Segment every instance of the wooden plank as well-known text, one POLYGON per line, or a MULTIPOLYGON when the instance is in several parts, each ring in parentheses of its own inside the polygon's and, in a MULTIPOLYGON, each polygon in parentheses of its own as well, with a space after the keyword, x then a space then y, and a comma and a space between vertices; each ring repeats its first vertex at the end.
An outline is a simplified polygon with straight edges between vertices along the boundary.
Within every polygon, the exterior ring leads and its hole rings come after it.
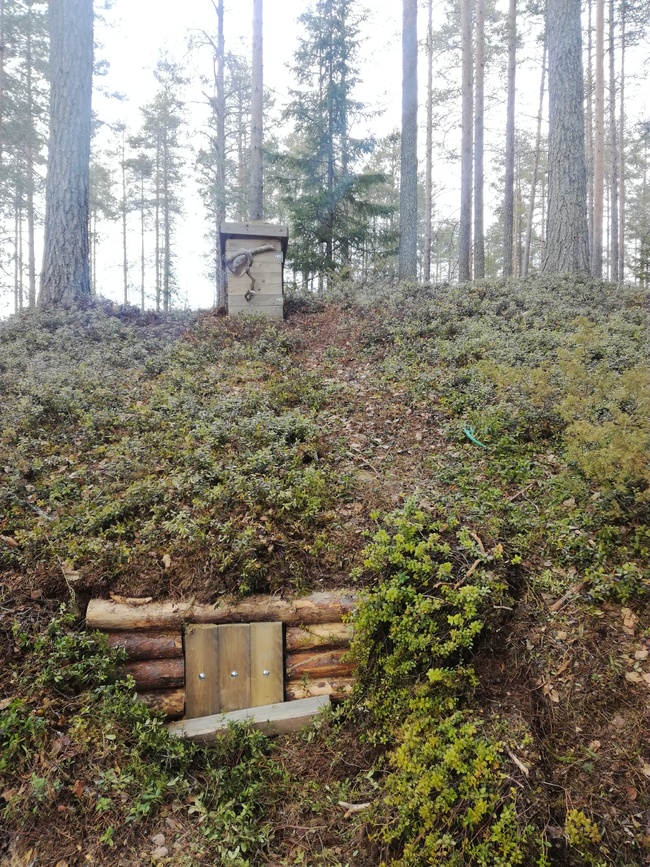
POLYGON ((225 222, 221 224, 220 231, 221 236, 225 237, 229 235, 241 235, 266 238, 288 238, 289 233, 288 226, 255 221, 248 221, 246 222, 225 222))
POLYGON ((352 624, 337 622, 308 625, 286 628, 285 648, 287 652, 310 649, 317 647, 344 647, 349 645, 352 637, 352 624))
POLYGON ((219 626, 219 648, 217 664, 220 711, 225 712, 251 707, 250 660, 250 628, 248 624, 228 624, 219 626))
POLYGON ((129 661, 165 658, 177 658, 183 656, 183 644, 181 631, 162 632, 158 631, 126 633, 112 633, 107 635, 108 643, 111 648, 125 650, 129 661))
POLYGON ((102 599, 94 599, 89 602, 86 617, 87 628, 109 631, 127 631, 139 629, 170 629, 179 627, 185 623, 242 623, 279 621, 287 625, 329 623, 336 620, 340 620, 354 609, 357 597, 357 590, 343 589, 317 592, 307 596, 292 598, 265 595, 249 597, 245 599, 224 599, 216 605, 202 605, 192 602, 154 602, 138 605, 102 599))
POLYGON ((147 705, 151 710, 161 712, 166 715, 169 719, 177 719, 183 717, 185 706, 185 689, 177 689, 173 690, 158 690, 156 691, 137 693, 136 700, 147 705))
POLYGON ((283 701, 284 693, 283 627, 280 622, 274 623, 258 623, 250 625, 250 707, 255 707, 274 704, 283 701))
MULTIPOLYGON (((227 239, 225 246, 225 251, 227 257, 240 250, 245 249, 253 249, 264 246, 273 246, 277 252, 281 254, 282 248, 282 242, 277 237, 247 236, 245 237, 231 238, 227 239)), ((265 251, 254 255, 254 261, 266 256, 271 256, 275 257, 276 253, 272 251, 265 251)))
POLYGON ((181 657, 176 659, 148 660, 128 663, 120 668, 123 674, 132 676, 138 689, 145 691, 156 689, 175 688, 184 686, 184 661, 181 657))
POLYGON ((286 657, 286 679, 297 679, 301 677, 324 678, 345 678, 353 673, 354 667, 353 662, 343 661, 347 651, 344 647, 337 649, 325 650, 315 649, 288 653, 286 657))
POLYGON ((313 680, 305 678, 298 680, 287 681, 285 685, 285 697, 287 701, 292 701, 320 695, 329 695, 332 700, 340 701, 352 693, 355 681, 351 678, 327 679, 321 679, 313 680))
POLYGON ((186 716, 190 718, 206 716, 220 711, 219 690, 217 662, 219 650, 219 627, 215 625, 194 625, 187 628, 185 636, 186 671, 186 716))
POLYGON ((310 698, 288 702, 283 702, 256 708, 251 708, 189 720, 170 723, 167 727, 170 734, 203 743, 210 743, 232 723, 250 722, 257 728, 268 734, 283 734, 298 730, 311 722, 320 711, 330 705, 329 696, 317 696, 310 698))

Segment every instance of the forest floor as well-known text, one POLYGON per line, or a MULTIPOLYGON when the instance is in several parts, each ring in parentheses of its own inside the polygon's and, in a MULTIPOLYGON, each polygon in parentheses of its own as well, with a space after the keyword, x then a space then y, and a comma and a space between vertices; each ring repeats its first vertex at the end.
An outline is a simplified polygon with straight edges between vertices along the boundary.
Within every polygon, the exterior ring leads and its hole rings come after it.
POLYGON ((350 865, 641 865, 650 863, 650 473, 648 296, 636 290, 589 282, 534 280, 458 287, 351 290, 326 304, 294 300, 284 324, 200 314, 162 318, 104 305, 68 312, 30 312, 0 325, 0 859, 2 865, 350 865), (209 749, 176 744, 115 676, 115 662, 98 637, 83 631, 84 607, 92 596, 145 596, 214 602, 227 593, 297 592, 355 585, 367 605, 357 622, 360 690, 349 702, 305 732, 272 740, 238 729, 209 749), (339 801, 371 805, 347 816, 339 801), (421 635, 424 614, 436 625, 421 635))

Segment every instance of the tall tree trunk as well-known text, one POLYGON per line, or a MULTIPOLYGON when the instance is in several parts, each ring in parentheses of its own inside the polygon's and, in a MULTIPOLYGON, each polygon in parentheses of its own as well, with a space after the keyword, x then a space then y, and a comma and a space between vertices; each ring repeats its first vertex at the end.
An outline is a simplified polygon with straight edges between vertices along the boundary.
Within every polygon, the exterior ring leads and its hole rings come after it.
POLYGON ((432 19, 433 7, 433 0, 428 0, 427 53, 427 109, 426 132, 425 185, 424 243, 423 256, 423 282, 429 282, 431 278, 432 213, 433 165, 432 153, 433 143, 433 23, 432 19))
POLYGON ((141 233, 141 283, 140 302, 141 312, 145 313, 145 202, 144 179, 144 171, 140 178, 140 195, 141 233))
POLYGON ((156 133, 156 156, 155 179, 155 296, 156 312, 160 312, 161 308, 161 259, 160 236, 160 223, 161 201, 160 191, 161 187, 161 156, 160 133, 156 133))
POLYGON ((263 163, 262 158, 263 136, 263 0, 253 0, 254 13, 253 22, 252 92, 251 103, 252 122, 251 127, 251 205, 250 212, 252 220, 261 220, 263 216, 263 163))
POLYGON ((224 25, 224 5, 223 0, 217 0, 216 7, 218 25, 217 46, 216 97, 217 151, 217 199, 216 214, 217 230, 215 263, 216 307, 224 307, 226 303, 226 283, 224 266, 221 257, 221 251, 219 233, 221 225, 225 220, 226 214, 225 116, 226 107, 225 90, 225 48, 224 25))
POLYGON ((619 104, 619 193, 619 240, 618 244, 619 254, 619 262, 618 273, 620 282, 625 281, 625 226, 626 212, 625 167, 625 61, 626 37, 625 4, 621 6, 621 58, 619 104))
POLYGON ((473 67, 472 44, 472 17, 471 0, 460 0, 460 17, 462 64, 461 70, 462 80, 461 86, 462 102, 461 131, 461 190, 459 240, 459 261, 458 278, 461 283, 471 280, 471 242, 473 135, 473 67))
POLYGON ((589 259, 586 205, 586 174, 584 140, 584 99, 582 69, 580 0, 548 0, 547 27, 549 51, 549 157, 548 224, 543 270, 548 273, 589 272, 589 259))
POLYGON ((39 303, 43 305, 69 304, 80 297, 90 295, 88 216, 92 76, 93 68, 93 0, 50 0, 49 8, 50 26, 50 64, 51 76, 49 153, 47 175, 44 256, 39 303))
POLYGON ((167 132, 166 129, 163 134, 163 211, 164 247, 163 270, 163 312, 168 314, 171 304, 171 209, 169 183, 170 165, 167 132))
POLYGON ((589 248, 593 252, 594 222, 594 144, 593 111, 594 78, 593 73, 593 0, 587 0, 587 11, 588 15, 587 28, 587 61, 585 107, 585 142, 587 185, 588 232, 589 248))
POLYGON ((615 61, 615 5, 614 0, 609 0, 609 122, 610 144, 610 242, 609 247, 610 279, 615 282, 619 282, 619 252, 618 245, 619 241, 618 190, 618 135, 616 111, 616 84, 615 61))
POLYGON ((28 301, 29 307, 34 307, 36 303, 35 229, 35 207, 34 203, 35 193, 34 144, 36 133, 34 126, 34 96, 33 73, 32 36, 32 8, 30 4, 27 11, 28 21, 26 52, 26 73, 27 109, 29 128, 29 136, 26 145, 26 205, 28 260, 28 301))
POLYGON ((5 0, 0 0, 0 168, 2 167, 4 154, 4 138, 3 134, 4 126, 4 105, 5 83, 5 68, 4 64, 5 58, 5 0))
POLYGON ((531 252, 532 236, 537 185, 539 177, 539 169, 541 146, 541 135, 545 89, 547 50, 546 31, 544 39, 540 92, 535 145, 534 164, 527 220, 526 235, 522 268, 522 274, 525 278, 529 274, 531 252))
POLYGON ((509 0, 508 29, 508 69, 507 92, 506 142, 505 157, 504 224, 503 273, 506 278, 513 275, 514 194, 515 140, 516 52, 517 34, 516 11, 516 0, 509 0))
POLYGON ((474 278, 479 280, 485 276, 484 217, 484 91, 485 69, 485 0, 477 0, 476 7, 476 73, 474 131, 474 278))
POLYGON ((603 220, 604 198, 604 0, 596 0, 595 62, 594 140, 594 209, 593 242, 591 266, 593 276, 602 278, 603 268, 603 220))
POLYGON ((417 192, 417 114, 418 104, 417 81, 417 0, 403 0, 402 59, 402 114, 401 137, 400 206, 399 280, 417 280, 417 245, 418 223, 417 192))
POLYGON ((127 205, 126 162, 125 145, 126 147, 125 128, 122 126, 121 133, 122 137, 121 142, 121 183, 122 191, 121 202, 122 242, 123 274, 123 302, 124 306, 128 306, 128 260, 127 237, 127 205))

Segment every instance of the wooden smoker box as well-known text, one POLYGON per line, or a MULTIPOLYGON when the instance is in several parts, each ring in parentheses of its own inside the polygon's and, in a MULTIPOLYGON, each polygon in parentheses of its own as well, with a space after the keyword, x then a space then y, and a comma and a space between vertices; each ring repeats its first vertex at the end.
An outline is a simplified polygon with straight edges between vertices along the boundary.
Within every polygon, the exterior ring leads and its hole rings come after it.
POLYGON ((230 314, 244 313, 261 315, 276 319, 284 319, 283 269, 288 243, 288 227, 262 222, 224 222, 220 228, 220 246, 226 277, 228 308, 230 314))

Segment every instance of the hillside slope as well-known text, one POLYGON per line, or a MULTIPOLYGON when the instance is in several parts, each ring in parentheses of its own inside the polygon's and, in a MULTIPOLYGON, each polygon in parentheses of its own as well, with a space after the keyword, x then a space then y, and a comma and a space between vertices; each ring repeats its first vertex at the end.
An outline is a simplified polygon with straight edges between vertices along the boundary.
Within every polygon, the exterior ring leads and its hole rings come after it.
POLYGON ((0 327, 0 636, 5 663, 0 674, 0 769, 7 864, 34 849, 46 864, 348 864, 646 864, 650 839, 650 755, 644 737, 649 718, 650 384, 647 295, 603 284, 533 281, 359 294, 319 307, 305 305, 281 324, 190 315, 166 321, 105 307, 66 313, 31 312, 0 327), (80 635, 75 618, 91 595, 117 594, 216 601, 223 593, 299 591, 354 583, 367 592, 356 623, 360 689, 348 707, 313 733, 267 743, 243 731, 212 751, 170 747, 157 724, 114 679, 114 663, 94 637, 80 635), (338 801, 371 803, 345 820, 338 801), (63 601, 73 614, 56 614, 63 601))

